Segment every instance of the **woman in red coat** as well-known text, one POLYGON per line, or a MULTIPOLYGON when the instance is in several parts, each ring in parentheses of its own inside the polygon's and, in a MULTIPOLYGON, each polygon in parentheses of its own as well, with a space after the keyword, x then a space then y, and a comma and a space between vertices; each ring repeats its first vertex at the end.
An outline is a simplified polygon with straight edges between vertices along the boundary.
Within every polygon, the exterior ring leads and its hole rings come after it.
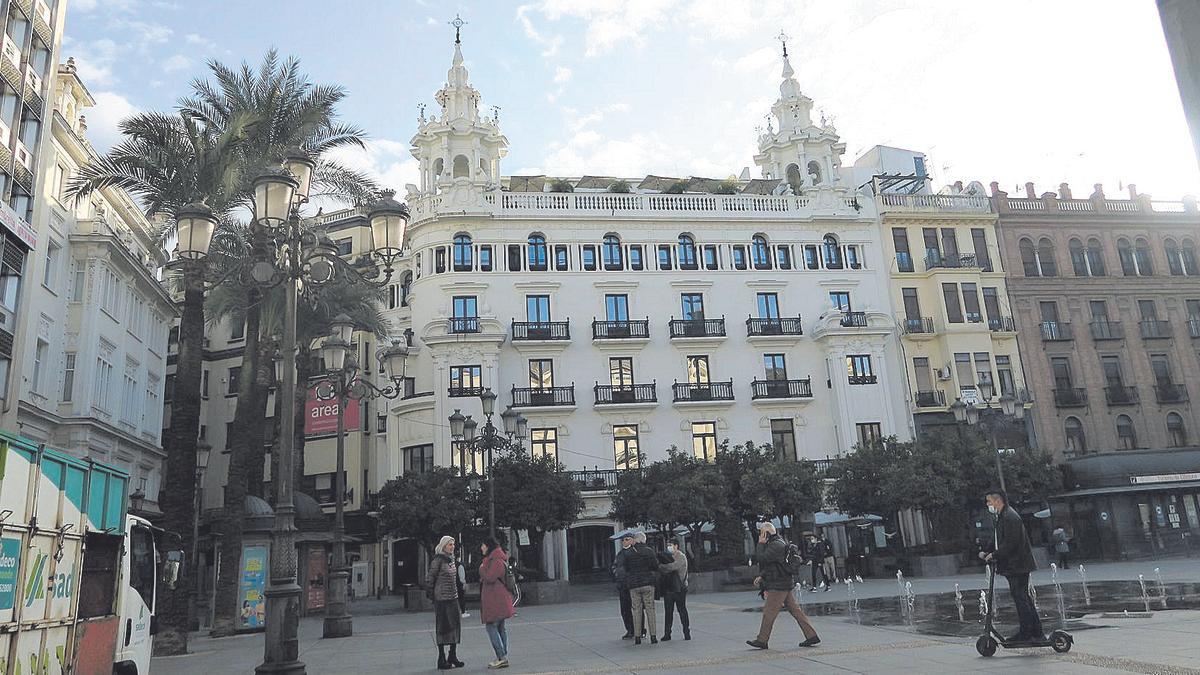
POLYGON ((495 669, 508 667, 508 641, 505 625, 505 620, 514 616, 513 599, 504 583, 508 558, 507 554, 494 538, 488 537, 481 545, 481 551, 484 556, 479 568, 481 609, 480 614, 495 652, 497 659, 488 664, 488 668, 495 669))

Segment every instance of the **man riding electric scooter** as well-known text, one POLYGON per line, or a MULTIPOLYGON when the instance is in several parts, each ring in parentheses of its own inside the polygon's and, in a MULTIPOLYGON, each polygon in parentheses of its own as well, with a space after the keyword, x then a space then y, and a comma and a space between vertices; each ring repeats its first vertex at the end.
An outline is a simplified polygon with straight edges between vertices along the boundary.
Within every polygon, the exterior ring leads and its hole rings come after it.
POLYGON ((1007 496, 997 489, 986 494, 987 509, 995 516, 995 550, 989 553, 980 552, 979 557, 985 561, 994 564, 996 573, 1002 575, 1007 579, 1011 596, 1019 618, 1019 632, 1003 641, 1010 644, 1031 643, 1041 643, 1046 641, 1041 622, 1029 592, 1030 573, 1036 569, 1036 565, 1026 530, 1019 514, 1007 504, 1007 496))

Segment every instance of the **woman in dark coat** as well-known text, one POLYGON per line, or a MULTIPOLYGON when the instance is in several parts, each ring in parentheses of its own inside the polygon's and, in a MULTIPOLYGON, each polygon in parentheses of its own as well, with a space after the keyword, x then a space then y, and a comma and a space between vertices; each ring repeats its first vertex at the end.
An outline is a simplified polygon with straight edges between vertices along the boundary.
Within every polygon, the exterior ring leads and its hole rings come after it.
POLYGON ((481 609, 480 614, 496 656, 496 660, 488 664, 488 668, 495 669, 508 667, 509 644, 505 624, 505 620, 514 616, 513 599, 504 582, 508 558, 506 553, 494 538, 488 537, 481 545, 481 551, 484 556, 479 568, 481 609))
POLYGON ((457 564, 454 557, 455 539, 449 536, 443 536, 435 549, 435 554, 430 562, 426 577, 426 586, 431 590, 435 606, 435 639, 439 648, 438 669, 443 670, 462 667, 466 665, 456 657, 456 647, 461 637, 461 610, 458 600, 458 587, 457 564))

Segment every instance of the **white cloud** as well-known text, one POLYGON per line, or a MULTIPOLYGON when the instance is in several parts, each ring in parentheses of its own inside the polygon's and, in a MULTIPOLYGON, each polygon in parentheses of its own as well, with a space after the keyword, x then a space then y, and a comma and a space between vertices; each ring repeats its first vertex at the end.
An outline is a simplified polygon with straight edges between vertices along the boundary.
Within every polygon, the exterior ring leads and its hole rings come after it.
POLYGON ((101 91, 94 95, 96 105, 85 111, 88 123, 87 136, 95 148, 102 153, 106 151, 120 140, 121 136, 118 127, 119 123, 126 118, 139 112, 138 108, 126 98, 120 94, 110 91, 101 91))
POLYGON ((556 68, 553 80, 555 84, 563 85, 570 80, 572 73, 571 69, 560 66, 556 68))
POLYGON ((166 73, 171 73, 186 69, 191 65, 191 60, 180 54, 174 54, 162 63, 162 70, 166 73))
POLYGON ((329 153, 330 158, 350 168, 362 171, 376 178, 382 186, 396 191, 402 198, 405 193, 404 184, 419 184, 419 163, 411 157, 409 143, 388 139, 372 139, 365 142, 365 149, 349 147, 338 148, 329 153))
POLYGON ((113 73, 113 67, 121 49, 112 39, 102 38, 88 43, 81 44, 75 47, 77 73, 86 86, 95 87, 109 86, 115 83, 116 79, 113 73))
POLYGON ((521 25, 525 35, 543 48, 541 56, 547 58, 556 56, 563 41, 562 35, 543 36, 534 26, 527 14, 534 9, 534 5, 520 5, 516 11, 516 18, 521 25))
POLYGON ((117 19, 109 23, 111 27, 131 36, 134 44, 139 48, 145 50, 150 46, 166 43, 174 32, 170 27, 160 24, 128 19, 117 19))
MULTIPOLYGON (((595 56, 606 53, 618 44, 628 44, 641 45, 644 41, 644 32, 665 26, 670 18, 670 11, 675 4, 675 0, 544 0, 535 7, 549 20, 556 21, 564 17, 580 20, 585 23, 586 56, 595 56)), ((519 18, 523 15, 518 11, 519 18)))

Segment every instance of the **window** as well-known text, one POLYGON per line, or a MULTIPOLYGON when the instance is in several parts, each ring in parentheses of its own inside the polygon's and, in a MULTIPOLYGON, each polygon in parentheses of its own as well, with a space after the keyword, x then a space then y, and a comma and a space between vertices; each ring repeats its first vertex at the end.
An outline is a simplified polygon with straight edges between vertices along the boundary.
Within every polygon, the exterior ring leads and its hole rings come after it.
POLYGON ((755 269, 771 269, 771 259, 766 238, 762 235, 756 235, 752 238, 751 251, 751 255, 755 269))
POLYGON ((1194 242, 1190 239, 1184 239, 1180 252, 1181 264, 1184 275, 1193 276, 1200 274, 1200 270, 1198 270, 1194 242))
POLYGON ((956 283, 943 283, 942 287, 946 310, 947 321, 954 323, 963 323, 964 319, 960 303, 958 287, 956 283))
POLYGON ((1010 356, 1006 355, 996 355, 996 365, 1000 396, 1006 395, 1012 397, 1016 397, 1015 383, 1012 370, 1010 356))
POLYGON ((1041 318, 1041 329, 1043 340, 1060 340, 1069 337, 1067 333, 1067 329, 1060 321, 1056 301, 1039 301, 1039 310, 1041 318))
POLYGON ((615 468, 623 470, 640 468, 638 425, 613 425, 615 468))
POLYGON ((785 354, 764 354, 764 369, 766 379, 770 381, 781 381, 787 379, 785 354))
POLYGON ((709 244, 703 247, 703 251, 704 265, 706 270, 717 270, 719 267, 719 262, 717 248, 715 245, 709 244))
POLYGON ((768 319, 780 319, 778 295, 775 293, 757 293, 757 305, 759 318, 768 319))
POLYGON ((43 271, 43 285, 52 291, 56 291, 58 269, 61 251, 61 247, 53 241, 49 241, 48 244, 45 257, 45 267, 43 271))
POLYGON ((510 271, 522 271, 522 257, 521 246, 518 244, 511 244, 507 246, 507 269, 510 271))
POLYGON ((912 254, 908 249, 908 233, 907 229, 900 227, 892 227, 892 244, 895 248, 896 252, 896 270, 901 271, 912 271, 912 254))
POLYGON ((554 246, 555 256, 555 269, 558 271, 569 271, 569 250, 567 246, 559 244, 554 246))
POLYGON ((489 272, 493 270, 493 247, 490 245, 481 245, 478 252, 479 262, 479 271, 489 272))
POLYGON ((404 473, 423 473, 432 471, 434 464, 433 444, 424 444, 426 445, 411 446, 402 449, 403 459, 403 469, 404 473))
POLYGON ((227 390, 226 395, 232 396, 239 393, 241 370, 241 366, 237 366, 228 368, 227 375, 227 390))
POLYGON ((815 161, 810 161, 807 165, 807 172, 814 186, 821 184, 822 180, 821 175, 821 171, 819 163, 815 161))
POLYGON ((609 234, 604 237, 602 246, 603 260, 604 266, 606 270, 623 270, 623 258, 620 240, 618 236, 614 234, 609 234))
POLYGON ((631 245, 628 250, 630 269, 636 271, 640 271, 644 269, 643 247, 640 245, 631 245))
POLYGON ((803 247, 803 251, 805 268, 809 270, 816 270, 820 268, 820 262, 818 248, 816 245, 809 244, 803 247))
MULTIPOLYGON (((202 370, 201 393, 201 398, 206 400, 209 396, 209 370, 202 370)), ((169 382, 173 385, 173 379, 169 382)), ((172 376, 168 376, 169 379, 172 376)))
POLYGON ((399 305, 399 287, 393 284, 388 286, 388 310, 396 309, 399 305))
POLYGON ((1152 372, 1155 378, 1155 383, 1158 388, 1168 390, 1173 389, 1174 381, 1170 359, 1167 354, 1150 354, 1150 361, 1152 372))
POLYGON ((857 270, 862 268, 862 263, 859 256, 859 249, 857 245, 845 245, 845 252, 848 268, 857 270))
POLYGON ((100 294, 101 308, 115 319, 118 315, 119 305, 119 294, 122 283, 119 277, 110 269, 103 267, 101 274, 101 287, 100 294))
POLYGON ((771 419, 772 445, 777 459, 795 461, 797 457, 793 421, 789 419, 771 419))
POLYGON ((453 271, 471 271, 473 267, 473 257, 472 240, 470 236, 466 234, 459 234, 453 237, 453 271))
POLYGON ((859 441, 860 447, 869 447, 882 441, 882 437, 881 423, 877 422, 870 422, 866 423, 856 423, 857 436, 859 441))
POLYGON ((780 245, 776 247, 776 264, 779 270, 789 270, 792 268, 790 248, 786 245, 780 245))
POLYGON ((696 458, 710 462, 715 462, 717 449, 716 426, 715 422, 692 422, 693 453, 696 458))
POLYGON ((931 263, 935 264, 939 264, 942 259, 941 251, 938 236, 938 232, 936 228, 922 228, 922 237, 925 250, 926 265, 927 269, 931 263))
POLYGON ((409 300, 411 293, 411 288, 413 281, 413 276, 412 272, 405 272, 402 277, 399 292, 400 307, 408 306, 409 300))
POLYGON ((906 321, 910 327, 915 326, 920 327, 921 313, 920 309, 918 292, 917 288, 902 288, 902 297, 906 321))
POLYGON ((953 228, 942 228, 941 231, 943 257, 950 265, 959 266, 961 259, 957 244, 957 231, 953 228))
POLYGON ((698 268, 696 256, 696 247, 693 238, 689 235, 685 234, 681 234, 678 240, 677 251, 677 256, 680 269, 685 270, 694 270, 698 268))
POLYGON ((831 305, 839 311, 844 312, 851 312, 850 292, 846 291, 831 291, 829 294, 831 305))
POLYGON ((30 388, 34 392, 44 394, 46 359, 48 358, 49 344, 39 338, 36 342, 32 375, 30 388))
POLYGON ((1138 238, 1135 242, 1134 258, 1137 266, 1139 276, 1150 276, 1154 274, 1149 243, 1143 238, 1138 238))
POLYGON ((986 383, 993 386, 993 392, 995 392, 992 374, 990 354, 987 352, 975 352, 973 355, 975 366, 975 371, 978 383, 982 384, 986 383))
POLYGON ((618 321, 624 322, 629 320, 628 303, 628 299, 627 295, 621 294, 610 294, 605 296, 605 300, 606 320, 610 322, 618 321))
POLYGON ((73 394, 77 355, 74 353, 65 353, 64 375, 61 401, 70 403, 73 399, 73 394))
POLYGON ((1086 276, 1090 276, 1087 264, 1087 258, 1085 249, 1081 241, 1076 238, 1072 238, 1069 242, 1069 253, 1074 274, 1081 277, 1086 276))
POLYGON ((747 268, 746 252, 744 247, 740 245, 734 245, 731 249, 731 258, 734 269, 739 270, 746 270, 747 268))
POLYGON ((984 272, 989 272, 993 271, 993 269, 987 244, 986 231, 982 228, 971 228, 972 239, 976 261, 984 272))
POLYGON ((1067 452, 1077 456, 1087 454, 1086 437, 1081 423, 1077 417, 1067 417, 1064 423, 1064 428, 1066 439, 1067 452))
POLYGON ((482 392, 481 365, 466 365, 464 366, 451 366, 450 371, 450 385, 449 396, 454 397, 466 397, 477 396, 482 392))
POLYGON ((1021 238, 1018 245, 1024 276, 1029 277, 1034 277, 1041 276, 1035 248, 1031 240, 1027 238, 1021 238))
POLYGON ((983 293, 984 307, 989 324, 989 327, 993 330, 998 330, 1006 328, 1001 313, 997 287, 983 287, 982 291, 983 293))
POLYGON ((1052 373, 1054 380, 1054 385, 1057 390, 1073 394, 1073 379, 1071 374, 1070 363, 1069 359, 1065 357, 1051 357, 1051 363, 1052 373))
POLYGON ((122 420, 126 423, 132 425, 136 416, 143 407, 140 399, 136 376, 136 364, 127 361, 123 379, 122 402, 122 420))
POLYGON ((92 405, 104 412, 110 412, 110 393, 113 371, 113 367, 104 354, 97 357, 97 373, 94 380, 93 389, 92 405))
POLYGON ((687 358, 687 375, 689 384, 707 384, 709 381, 709 360, 707 355, 689 355, 687 358))
POLYGON ((1130 243, 1127 239, 1122 238, 1118 240, 1118 254, 1122 269, 1123 276, 1134 276, 1138 275, 1136 263, 1130 243))
MULTIPOLYGON (((461 323, 465 325, 468 321, 473 322, 478 319, 477 308, 477 300, 476 296, 454 296, 452 301, 453 318, 460 321, 455 324, 461 323)), ((456 330, 467 330, 467 328, 456 328, 456 330)))
POLYGON ((1170 447, 1183 447, 1187 445, 1187 437, 1183 419, 1178 413, 1172 412, 1167 415, 1166 425, 1170 447))
POLYGON ((682 318, 685 320, 692 320, 697 321, 704 320, 703 295, 699 293, 683 293, 681 296, 681 304, 682 318))
POLYGON ((52 170, 51 186, 52 196, 60 203, 64 201, 64 195, 67 183, 68 172, 66 168, 61 164, 56 163, 52 170))
POLYGON ((658 246, 658 252, 659 270, 672 270, 671 253, 671 249, 670 245, 664 244, 658 246))
POLYGON ((526 301, 527 321, 533 323, 545 323, 550 321, 550 297, 547 295, 526 295, 526 301))
POLYGON ((1123 396, 1124 383, 1120 361, 1119 357, 1115 355, 1103 355, 1101 358, 1102 371, 1105 379, 1105 385, 1109 390, 1109 397, 1111 401, 1114 396, 1123 396))
POLYGON ((965 389, 973 389, 975 385, 975 377, 971 362, 971 353, 954 353, 955 371, 960 388, 965 389))
POLYGON ((164 383, 164 403, 171 403, 173 399, 176 378, 176 374, 167 374, 164 383))
POLYGON ((84 301, 86 294, 86 275, 87 273, 85 261, 77 261, 74 266, 71 293, 71 302, 80 303, 84 301))
POLYGON ((614 357, 610 359, 610 384, 614 387, 627 389, 632 387, 634 383, 633 370, 633 360, 629 357, 614 357))
POLYGON ((1039 242, 1037 255, 1041 273, 1040 276, 1047 277, 1052 277, 1057 276, 1057 269, 1053 244, 1049 238, 1042 238, 1039 242))
POLYGON ((461 475, 483 475, 487 468, 486 451, 478 446, 473 446, 461 441, 455 441, 451 443, 452 466, 459 469, 461 475))
POLYGON ((548 359, 531 359, 529 362, 529 374, 530 382, 529 386, 534 389, 541 390, 552 389, 554 385, 552 360, 548 359))
POLYGON ((1116 422, 1116 426, 1119 448, 1126 450, 1136 449, 1137 445, 1136 432, 1131 418, 1126 415, 1118 415, 1116 422))
POLYGON ((353 238, 344 238, 336 241, 337 254, 340 256, 350 256, 353 252, 353 238))
POLYGON ((849 383, 853 385, 873 384, 877 382, 877 378, 873 371, 870 355, 848 355, 846 358, 849 383))
POLYGON ((822 245, 823 251, 824 264, 826 269, 842 269, 843 265, 841 252, 839 243, 836 237, 830 233, 824 236, 822 245))
POLYGON ((532 457, 548 457, 557 461, 557 428, 536 428, 530 429, 530 449, 532 457))
POLYGON ((963 297, 966 321, 973 323, 980 323, 983 321, 976 284, 972 283, 962 283, 961 288, 963 297))
POLYGON ((581 259, 582 269, 588 271, 594 271, 597 269, 596 254, 596 250, 594 246, 590 245, 585 245, 581 247, 581 259))
POLYGON ((235 312, 230 317, 230 342, 239 341, 245 339, 245 320, 240 312, 235 312))
POLYGON ((1106 276, 1106 270, 1104 260, 1102 244, 1098 238, 1093 237, 1088 239, 1086 253, 1088 265, 1091 276, 1106 276))
POLYGON ((528 269, 531 271, 546 271, 548 268, 546 239, 541 235, 536 234, 528 236, 527 245, 528 269))

